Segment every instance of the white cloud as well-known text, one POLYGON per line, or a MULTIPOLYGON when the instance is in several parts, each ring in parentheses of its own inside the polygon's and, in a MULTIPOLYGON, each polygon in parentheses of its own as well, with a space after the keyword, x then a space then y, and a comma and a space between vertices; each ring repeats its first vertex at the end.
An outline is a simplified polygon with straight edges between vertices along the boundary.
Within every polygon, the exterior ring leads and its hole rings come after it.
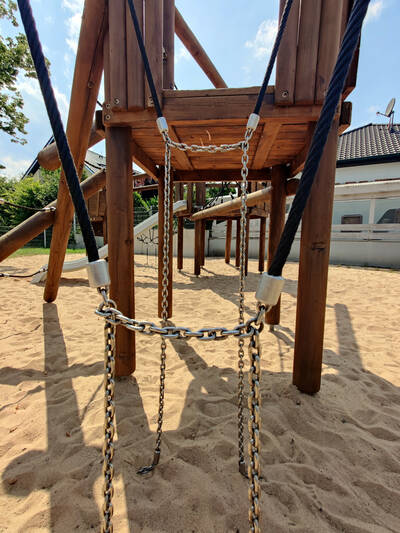
POLYGON ((380 15, 384 7, 384 3, 383 0, 375 0, 370 3, 368 9, 367 14, 364 22, 368 22, 373 20, 379 18, 380 15))
POLYGON ((182 45, 175 51, 174 63, 176 64, 182 60, 188 60, 192 57, 191 56, 187 49, 182 45))
POLYGON ((370 106, 369 106, 367 110, 369 114, 373 114, 376 115, 376 113, 380 110, 378 105, 372 105, 370 106))
POLYGON ((68 99, 65 94, 60 91, 59 91, 57 87, 54 87, 54 92, 60 112, 64 125, 64 129, 66 126, 66 122, 68 117, 69 103, 68 99))
POLYGON ((42 96, 39 84, 39 82, 35 79, 23 77, 21 74, 18 79, 18 88, 23 95, 28 95, 34 98, 41 100, 42 96))
POLYGON ((66 42, 70 49, 76 54, 81 23, 81 20, 83 9, 84 0, 63 0, 62 7, 70 11, 71 15, 65 22, 67 29, 67 37, 66 42))
POLYGON ((253 49, 254 54, 257 59, 263 59, 269 55, 272 50, 273 45, 277 31, 278 25, 278 19, 269 19, 263 21, 260 25, 255 36, 254 40, 250 40, 245 43, 245 46, 248 48, 253 49))
POLYGON ((2 156, 0 159, 1 164, 5 166, 6 168, 0 171, 2 175, 9 177, 21 177, 24 172, 25 172, 32 162, 31 160, 21 159, 15 159, 11 156, 2 156))

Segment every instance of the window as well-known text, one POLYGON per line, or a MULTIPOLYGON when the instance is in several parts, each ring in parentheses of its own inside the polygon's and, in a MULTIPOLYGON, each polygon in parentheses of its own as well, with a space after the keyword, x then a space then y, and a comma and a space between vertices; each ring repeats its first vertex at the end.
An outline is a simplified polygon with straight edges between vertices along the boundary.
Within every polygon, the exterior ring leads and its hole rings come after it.
POLYGON ((343 215, 341 218, 341 224, 362 224, 363 220, 363 219, 362 215, 358 214, 352 214, 350 215, 343 215))
POLYGON ((377 222, 377 224, 399 224, 400 222, 400 208, 394 209, 388 209, 381 217, 377 222))

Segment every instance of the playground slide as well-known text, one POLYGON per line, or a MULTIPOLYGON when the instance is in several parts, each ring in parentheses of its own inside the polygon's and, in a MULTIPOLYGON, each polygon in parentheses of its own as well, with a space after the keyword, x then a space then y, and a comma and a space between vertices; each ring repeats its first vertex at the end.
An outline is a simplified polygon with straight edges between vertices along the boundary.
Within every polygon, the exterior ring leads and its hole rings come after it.
MULTIPOLYGON (((158 224, 158 212, 156 213, 134 227, 134 235, 135 237, 147 230, 150 229, 158 224)), ((79 259, 65 262, 64 261, 63 272, 71 272, 80 270, 86 267, 88 263, 87 256, 79 259)), ((32 277, 31 283, 38 283, 46 279, 47 273, 47 265, 45 265, 42 271, 32 277)), ((173 214, 187 209, 187 204, 186 200, 181 200, 173 203, 173 214)), ((108 244, 98 249, 100 259, 105 259, 108 255, 108 244)))

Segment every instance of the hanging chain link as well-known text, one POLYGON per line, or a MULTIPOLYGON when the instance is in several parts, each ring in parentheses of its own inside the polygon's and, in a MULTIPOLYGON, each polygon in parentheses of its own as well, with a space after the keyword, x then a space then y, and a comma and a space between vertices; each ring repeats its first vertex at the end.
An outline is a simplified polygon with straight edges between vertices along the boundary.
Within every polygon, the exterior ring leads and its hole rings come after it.
POLYGON ((250 533, 260 533, 260 501, 261 497, 260 476, 260 437, 261 415, 261 395, 260 384, 261 370, 260 366, 261 352, 261 348, 259 336, 259 332, 263 326, 263 322, 260 330, 255 330, 252 336, 249 346, 250 369, 249 374, 250 393, 248 399, 248 404, 250 412, 250 417, 248 423, 250 438, 248 448, 250 459, 250 463, 248 469, 249 485, 249 489, 248 493, 250 506, 249 513, 250 533))
MULTIPOLYGON (((113 510, 112 499, 114 491, 112 483, 114 474, 114 470, 112 461, 114 453, 114 446, 113 441, 115 429, 114 421, 115 409, 114 397, 115 385, 115 360, 114 356, 115 346, 115 326, 112 322, 106 321, 104 330, 105 334, 104 386, 105 394, 105 416, 104 433, 105 437, 103 447, 103 470, 104 478, 103 493, 104 497, 102 533, 113 533, 113 527, 112 522, 113 510)), ((114 302, 108 301, 112 304, 114 302)))
POLYGON ((247 223, 248 153, 249 145, 254 129, 246 129, 244 141, 231 144, 200 146, 174 142, 165 130, 162 134, 165 144, 164 212, 163 268, 162 277, 162 326, 157 326, 154 322, 141 321, 124 316, 107 297, 105 291, 100 291, 103 296, 103 301, 96 310, 96 314, 106 319, 106 373, 105 377, 106 405, 105 441, 103 450, 105 484, 104 487, 104 518, 103 533, 112 533, 112 489, 113 466, 112 467, 114 424, 114 357, 115 327, 120 325, 130 330, 148 335, 161 335, 160 381, 158 419, 156 442, 152 465, 139 469, 138 474, 144 474, 152 471, 159 462, 161 451, 162 429, 164 408, 166 357, 166 339, 186 339, 196 338, 201 341, 222 340, 232 336, 238 338, 238 435, 239 471, 246 477, 246 468, 244 456, 244 338, 251 338, 249 349, 250 363, 249 379, 250 391, 248 402, 250 412, 249 427, 250 438, 249 447, 250 464, 248 468, 250 508, 249 512, 250 532, 260 533, 260 464, 259 460, 260 448, 260 407, 261 403, 260 382, 260 363, 261 351, 259 335, 264 325, 265 306, 259 304, 257 315, 244 322, 244 302, 247 223), (242 149, 240 230, 239 323, 234 328, 214 327, 204 328, 194 331, 187 327, 167 326, 168 312, 168 289, 170 238, 171 190, 171 147, 184 151, 216 153, 242 149))

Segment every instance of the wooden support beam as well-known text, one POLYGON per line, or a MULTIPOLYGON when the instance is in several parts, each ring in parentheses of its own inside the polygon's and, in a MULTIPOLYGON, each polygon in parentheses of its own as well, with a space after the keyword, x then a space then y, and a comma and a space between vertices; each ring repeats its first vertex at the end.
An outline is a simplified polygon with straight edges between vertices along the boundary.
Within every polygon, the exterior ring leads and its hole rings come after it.
MULTIPOLYGON (((161 105, 162 103, 161 93, 163 86, 163 1, 157 0, 146 0, 145 5, 145 45, 156 91, 161 105)), ((154 105, 146 78, 145 87, 145 106, 154 109, 154 105)))
POLYGON ((254 157, 252 162, 251 167, 255 169, 262 169, 266 160, 267 160, 272 147, 278 135, 281 125, 279 122, 266 122, 264 125, 263 130, 258 143, 254 157))
POLYGON ((228 264, 230 263, 231 248, 232 228, 232 220, 227 220, 226 236, 225 249, 225 263, 228 264))
MULTIPOLYGON (((7 258, 7 257, 26 244, 53 224, 55 215, 54 211, 38 212, 33 215, 5 234, 0 237, 0 262, 7 258)), ((104 171, 99 171, 88 178, 80 185, 85 199, 89 198, 95 194, 105 186, 106 177, 104 171)), ((57 201, 53 201, 46 207, 57 207, 57 201)))
MULTIPOLYGON (((272 174, 271 181, 272 187, 270 211, 269 233, 268 244, 268 254, 267 269, 271 264, 280 240, 285 222, 286 195, 285 184, 289 169, 282 165, 272 167, 272 174)), ((280 313, 281 297, 278 302, 266 315, 266 322, 271 325, 279 324, 280 320, 280 313)))
POLYGON ((291 175, 294 176, 303 170, 304 164, 306 160, 315 128, 316 124, 315 122, 309 122, 307 132, 305 143, 302 149, 290 163, 291 169, 291 175))
POLYGON ((187 49, 214 86, 218 88, 226 88, 227 86, 225 82, 210 59, 190 28, 185 21, 179 11, 175 8, 175 31, 177 35, 187 49))
POLYGON ((258 268, 260 273, 264 272, 265 253, 266 241, 266 217, 261 217, 260 220, 259 246, 259 264, 258 268))
POLYGON ((320 20, 322 0, 309 0, 306 2, 301 2, 299 30, 296 66, 295 99, 295 104, 312 104, 314 101, 315 87, 316 69, 318 54, 318 47, 320 31, 320 20))
POLYGON ((206 227, 205 220, 202 220, 201 223, 201 241, 200 245, 201 257, 200 255, 201 266, 204 266, 205 264, 205 237, 206 227))
MULTIPOLYGON (((86 0, 83 14, 71 94, 67 130, 69 144, 79 176, 81 176, 96 104, 103 70, 103 46, 107 20, 106 1, 86 0)), ((44 297, 47 302, 52 302, 56 298, 71 226, 73 212, 73 208, 69 191, 63 171, 62 171, 59 186, 57 207, 50 250, 49 265, 44 297)))
MULTIPOLYGON (((235 169, 212 169, 190 170, 176 170, 176 181, 179 182, 189 183, 204 182, 235 182, 235 181, 239 182, 242 180, 241 169, 237 168, 235 169)), ((249 169, 248 178, 249 181, 269 181, 270 171, 267 167, 262 169, 249 169)))
MULTIPOLYGON (((134 318, 135 314, 134 291, 134 243, 133 230, 134 220, 132 160, 130 150, 130 128, 106 128, 107 169, 106 197, 107 205, 108 261, 111 282, 110 289, 110 296, 116 303, 119 309, 124 315, 134 318)), ((116 335, 116 376, 129 376, 135 369, 135 337, 133 332, 119 326, 116 335)))
POLYGON ((164 17, 163 24, 163 89, 175 89, 174 74, 174 47, 175 25, 175 0, 163 0, 164 17))
POLYGON ((315 94, 315 103, 323 103, 337 58, 341 39, 342 21, 342 12, 344 8, 343 0, 324 0, 321 14, 320 33, 318 49, 318 59, 316 75, 315 94))
MULTIPOLYGON (((176 160, 180 167, 190 171, 193 167, 190 161, 189 157, 186 152, 179 150, 173 150, 171 157, 176 160)), ((181 141, 174 127, 170 125, 169 128, 169 135, 172 140, 178 143, 182 142, 181 141)))
MULTIPOLYGON (((208 218, 210 216, 219 216, 225 213, 228 213, 236 209, 240 209, 242 199, 238 197, 233 200, 216 205, 193 214, 191 218, 194 221, 208 218)), ((271 187, 266 187, 266 188, 247 195, 246 205, 249 207, 262 203, 269 201, 271 192, 271 187)))
MULTIPOLYGON (((140 51, 130 11, 128 4, 126 4, 126 44, 127 54, 126 52, 127 62, 126 66, 127 72, 127 106, 128 110, 134 110, 144 109, 144 96, 145 78, 143 62, 140 51)), ((143 36, 144 20, 143 0, 134 0, 134 4, 140 28, 143 36)))
POLYGON ((336 119, 332 125, 321 161, 302 220, 297 303, 293 382, 302 392, 313 394, 319 391, 321 379, 324 327, 329 259, 332 214, 335 178, 338 124, 336 119))
POLYGON ((194 274, 198 277, 200 275, 201 267, 201 259, 202 255, 201 250, 202 237, 201 239, 202 231, 202 222, 203 221, 199 220, 195 222, 195 232, 194 255, 194 274))
MULTIPOLYGON (((163 90, 163 114, 168 122, 169 126, 184 126, 194 122, 204 125, 217 125, 222 123, 226 126, 227 120, 231 125, 239 124, 245 126, 249 115, 253 110, 259 91, 259 87, 241 89, 215 89, 184 91, 163 90)), ((261 124, 270 119, 277 119, 283 124, 300 124, 306 122, 318 120, 321 109, 321 105, 281 106, 276 106, 273 92, 267 91, 260 110, 261 124)), ((146 126, 153 126, 156 119, 154 109, 148 109, 137 112, 111 112, 104 115, 104 125, 128 125, 135 124, 139 127, 146 126)))
MULTIPOLYGON (((275 96, 275 103, 278 105, 289 105, 294 103, 294 94, 296 69, 297 47, 298 35, 299 13, 300 0, 294 0, 291 9, 285 30, 277 56, 276 71, 275 96)), ((283 9, 287 0, 280 0, 280 18, 282 15, 283 9)))
POLYGON ((184 227, 184 217, 178 217, 177 239, 178 240, 177 245, 177 266, 178 270, 182 270, 183 268, 183 249, 184 227))
POLYGON ((109 31, 109 73, 106 74, 109 79, 110 94, 109 99, 106 103, 106 107, 116 110, 127 110, 127 88, 128 84, 127 77, 127 57, 126 20, 126 0, 114 0, 108 3, 109 7, 109 21, 108 25, 109 31))
POLYGON ((159 172, 157 167, 154 162, 135 141, 131 139, 131 148, 132 158, 135 163, 139 166, 148 174, 155 179, 158 179, 159 172))
MULTIPOLYGON (((163 279, 164 257, 164 236, 165 216, 164 203, 165 199, 164 188, 164 169, 163 168, 158 181, 158 202, 159 207, 158 214, 158 314, 161 319, 162 317, 162 292, 163 288, 162 283, 163 279)), ((170 225, 169 240, 168 273, 168 288, 167 311, 167 316, 169 319, 172 315, 173 293, 173 241, 173 212, 171 208, 170 213, 169 227, 170 225)), ((173 180, 171 174, 171 186, 170 205, 173 206, 173 180)))
MULTIPOLYGON (((57 148, 55 142, 47 146, 40 151, 37 156, 37 159, 40 166, 47 170, 54 170, 60 167, 61 163, 59 157, 57 148)), ((105 138, 105 133, 104 128, 99 130, 94 122, 91 129, 88 144, 88 148, 93 146, 105 138)))
POLYGON ((236 221, 236 233, 235 252, 235 264, 236 268, 239 268, 240 264, 240 220, 239 217, 236 221))

